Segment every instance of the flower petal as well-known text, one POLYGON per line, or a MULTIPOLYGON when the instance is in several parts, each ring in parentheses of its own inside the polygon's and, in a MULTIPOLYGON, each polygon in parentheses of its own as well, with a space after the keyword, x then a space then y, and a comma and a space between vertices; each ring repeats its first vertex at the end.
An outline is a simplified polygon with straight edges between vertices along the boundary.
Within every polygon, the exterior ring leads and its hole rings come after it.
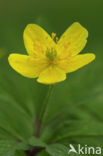
POLYGON ((66 74, 67 73, 73 72, 86 65, 93 61, 95 59, 95 55, 91 53, 90 54, 88 53, 89 54, 77 55, 75 56, 69 60, 62 60, 59 65, 60 67, 61 65, 61 69, 64 70, 65 70, 66 74))
POLYGON ((55 66, 51 66, 49 67, 42 72, 40 74, 39 78, 36 80, 40 83, 47 84, 54 84, 54 83, 62 81, 66 79, 66 74, 60 69, 55 66))
POLYGON ((41 60, 37 60, 31 57, 31 56, 16 54, 11 54, 8 59, 9 63, 14 70, 20 74, 24 76, 29 78, 33 78, 37 77, 40 73, 47 65, 45 61, 41 60))
POLYGON ((34 56, 32 55, 36 56, 34 55, 40 55, 38 56, 45 54, 45 53, 47 49, 47 48, 54 47, 55 43, 48 33, 43 29, 39 26, 35 24, 30 24, 28 25, 27 25, 26 29, 25 27, 23 38, 24 36, 24 43, 27 50, 28 54, 34 56))
POLYGON ((72 56, 77 54, 81 52, 81 50, 85 47, 87 40, 88 35, 88 31, 82 26, 77 22, 73 23, 64 33, 61 37, 60 40, 59 39, 57 46, 58 44, 58 48, 61 53, 60 53, 62 57, 72 56))

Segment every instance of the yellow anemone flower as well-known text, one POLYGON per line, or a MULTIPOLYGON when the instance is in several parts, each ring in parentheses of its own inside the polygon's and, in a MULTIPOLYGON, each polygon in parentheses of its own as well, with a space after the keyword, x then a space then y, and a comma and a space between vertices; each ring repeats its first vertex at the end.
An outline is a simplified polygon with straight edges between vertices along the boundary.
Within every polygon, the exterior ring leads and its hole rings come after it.
POLYGON ((88 35, 88 31, 82 26, 77 22, 75 22, 66 30, 60 38, 59 41, 55 33, 52 33, 52 34, 51 38, 50 35, 44 30, 39 26, 35 24, 30 24, 25 28, 23 36, 26 49, 28 53, 28 55, 14 54, 10 54, 9 59, 8 57, 9 63, 13 69, 22 75, 29 78, 36 78, 38 77, 37 81, 40 83, 47 84, 54 84, 54 83, 62 81, 66 79, 66 74, 72 72, 73 72, 89 63, 95 59, 95 55, 91 53, 83 54, 79 54, 86 44, 88 35))

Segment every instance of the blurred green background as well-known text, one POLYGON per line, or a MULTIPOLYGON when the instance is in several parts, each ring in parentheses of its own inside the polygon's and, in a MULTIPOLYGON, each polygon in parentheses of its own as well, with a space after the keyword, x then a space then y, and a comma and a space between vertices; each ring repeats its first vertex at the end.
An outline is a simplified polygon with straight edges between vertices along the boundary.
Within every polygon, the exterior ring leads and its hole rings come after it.
POLYGON ((96 54, 96 60, 87 66, 73 73, 69 74, 67 79, 63 82, 56 84, 52 98, 45 117, 44 130, 41 136, 43 140, 48 141, 50 140, 62 142, 65 144, 69 144, 69 142, 87 144, 91 143, 92 144, 96 143, 98 145, 103 143, 103 74, 103 0, 4 0, 0 0, 0 48, 3 48, 6 54, 0 60, 0 139, 14 138, 22 140, 26 140, 27 139, 34 134, 34 122, 36 118, 38 118, 42 105, 44 99, 47 93, 48 86, 37 83, 35 79, 28 79, 23 77, 11 69, 11 67, 9 66, 7 58, 10 53, 26 53, 26 51, 23 42, 23 33, 24 29, 27 24, 34 23, 39 25, 43 27, 49 33, 56 32, 58 37, 74 22, 77 21, 81 23, 89 31, 89 35, 88 42, 83 52, 91 52, 96 54))

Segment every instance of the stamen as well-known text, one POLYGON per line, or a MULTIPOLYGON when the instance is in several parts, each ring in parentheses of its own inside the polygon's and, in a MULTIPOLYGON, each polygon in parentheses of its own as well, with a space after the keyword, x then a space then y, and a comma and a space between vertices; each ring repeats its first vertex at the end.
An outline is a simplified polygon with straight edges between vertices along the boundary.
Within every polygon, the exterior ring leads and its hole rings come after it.
POLYGON ((53 61, 57 55, 57 53, 55 49, 56 48, 50 48, 52 49, 48 48, 47 47, 46 56, 52 61, 53 61))
POLYGON ((55 39, 56 35, 57 34, 53 32, 51 35, 53 40, 55 39))
POLYGON ((52 38, 57 44, 59 39, 60 38, 56 37, 56 33, 53 32, 51 35, 52 38))
POLYGON ((56 39, 56 44, 58 42, 59 38, 57 36, 56 39))

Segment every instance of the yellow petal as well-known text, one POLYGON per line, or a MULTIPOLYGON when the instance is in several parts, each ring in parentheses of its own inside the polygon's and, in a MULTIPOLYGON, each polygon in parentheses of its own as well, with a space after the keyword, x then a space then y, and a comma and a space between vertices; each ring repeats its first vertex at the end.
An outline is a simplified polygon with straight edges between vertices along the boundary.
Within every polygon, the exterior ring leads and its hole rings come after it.
POLYGON ((77 22, 76 22, 72 24, 64 33, 61 37, 59 41, 58 42, 58 48, 62 57, 72 56, 77 54, 81 52, 81 50, 85 47, 87 40, 88 35, 88 31, 82 26, 77 22))
POLYGON ((36 80, 40 83, 47 84, 54 84, 54 83, 62 81, 66 79, 66 74, 60 69, 55 66, 51 66, 49 67, 42 72, 40 74, 38 79, 36 80))
POLYGON ((88 53, 89 54, 77 55, 72 58, 68 60, 62 60, 59 65, 62 69, 62 70, 66 70, 64 71, 67 73, 73 72, 86 65, 93 61, 95 59, 95 55, 91 53, 90 54, 88 53))
POLYGON ((24 43, 27 50, 28 54, 33 56, 34 54, 34 56, 37 55, 40 57, 40 55, 44 55, 46 52, 47 48, 54 47, 55 43, 53 40, 46 31, 39 26, 35 24, 31 24, 27 25, 26 29, 25 27, 23 38, 24 36, 24 43))
POLYGON ((47 65, 45 61, 46 60, 41 60, 35 59, 30 56, 17 54, 11 54, 8 59, 9 63, 14 70, 20 74, 24 76, 29 78, 33 78, 37 77, 40 73, 47 65))

